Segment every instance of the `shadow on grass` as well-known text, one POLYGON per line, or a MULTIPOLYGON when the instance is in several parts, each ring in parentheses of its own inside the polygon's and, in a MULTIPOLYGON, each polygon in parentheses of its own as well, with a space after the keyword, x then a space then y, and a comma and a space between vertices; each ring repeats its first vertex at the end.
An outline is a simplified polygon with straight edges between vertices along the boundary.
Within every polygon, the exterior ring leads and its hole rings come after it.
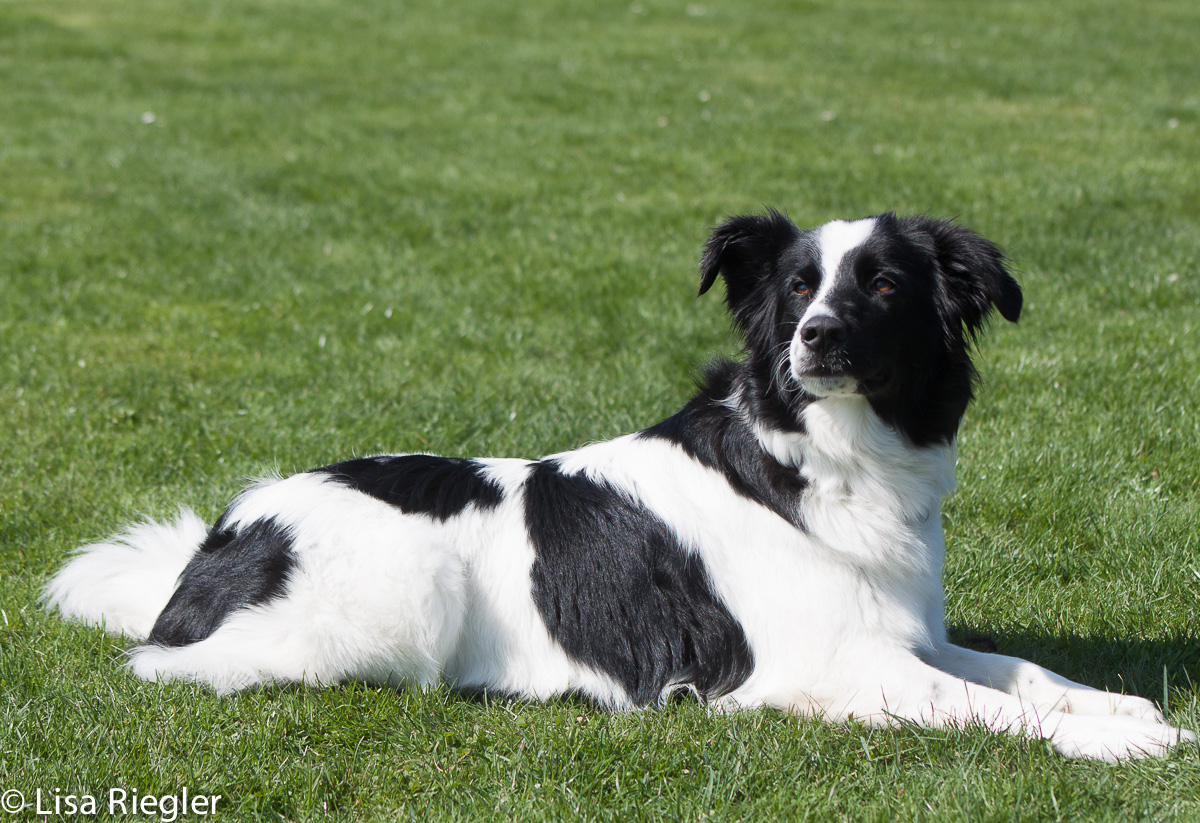
POLYGON ((985 630, 958 626, 949 629, 951 642, 981 651, 997 653, 1026 659, 1072 680, 1094 687, 1138 695, 1161 702, 1164 694, 1164 678, 1168 688, 1193 691, 1200 687, 1200 638, 1189 633, 1157 639, 1092 637, 1075 634, 1048 635, 1015 627, 998 627, 985 630))

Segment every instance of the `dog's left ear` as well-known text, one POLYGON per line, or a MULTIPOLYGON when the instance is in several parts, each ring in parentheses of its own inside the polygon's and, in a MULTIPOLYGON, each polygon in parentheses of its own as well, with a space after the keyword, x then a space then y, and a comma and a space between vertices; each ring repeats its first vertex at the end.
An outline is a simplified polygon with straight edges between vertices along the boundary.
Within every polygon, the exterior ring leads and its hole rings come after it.
POLYGON ((1007 270, 1005 256, 994 244, 968 229, 949 221, 927 219, 923 227, 931 236, 947 298, 969 332, 973 334, 979 329, 993 305, 1005 320, 1016 323, 1020 316, 1023 299, 1020 287, 1007 270))
POLYGON ((732 217, 714 230, 705 247, 700 266, 701 277, 699 295, 706 294, 719 274, 724 278, 726 286, 726 302, 736 318, 738 309, 760 281, 771 274, 780 250, 799 236, 799 229, 782 213, 771 210, 765 215, 745 215, 732 217))

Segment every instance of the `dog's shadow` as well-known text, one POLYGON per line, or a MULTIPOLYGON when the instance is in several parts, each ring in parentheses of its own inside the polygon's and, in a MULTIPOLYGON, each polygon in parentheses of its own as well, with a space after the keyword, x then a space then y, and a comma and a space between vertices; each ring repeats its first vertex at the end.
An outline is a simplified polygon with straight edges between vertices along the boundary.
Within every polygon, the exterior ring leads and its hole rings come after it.
POLYGON ((1157 639, 1089 637, 1077 634, 1049 635, 1011 626, 985 629, 952 625, 948 629, 951 642, 977 651, 997 653, 1028 660, 1071 680, 1093 687, 1142 696, 1162 703, 1165 689, 1185 689, 1195 692, 1200 685, 1200 639, 1188 633, 1157 639))

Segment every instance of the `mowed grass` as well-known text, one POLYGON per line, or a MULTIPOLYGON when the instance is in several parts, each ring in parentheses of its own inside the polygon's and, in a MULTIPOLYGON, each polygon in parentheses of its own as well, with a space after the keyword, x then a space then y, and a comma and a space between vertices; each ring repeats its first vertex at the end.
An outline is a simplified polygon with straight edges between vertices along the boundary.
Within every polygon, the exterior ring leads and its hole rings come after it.
POLYGON ((775 205, 804 225, 893 209, 957 216, 1008 249, 1027 293, 1021 325, 996 324, 980 349, 984 386, 960 437, 959 493, 946 505, 948 617, 958 635, 989 634, 1002 652, 1029 657, 1076 679, 1160 700, 1178 725, 1200 727, 1200 73, 1200 7, 1191 1, 918 2, 493 2, 12 0, 0 6, 0 791, 222 795, 216 819, 615 820, 1200 820, 1200 754, 1193 745, 1165 760, 1112 766, 1064 761, 1042 744, 977 733, 831 726, 770 711, 716 717, 685 701, 662 711, 612 716, 571 698, 547 705, 353 686, 322 691, 282 688, 221 699, 190 685, 143 685, 122 671, 122 642, 42 613, 37 591, 73 548, 141 515, 168 516, 182 503, 213 517, 246 478, 384 450, 534 456, 649 425, 679 407, 706 357, 736 348, 715 295, 697 301, 695 264, 708 227, 724 215, 775 205))

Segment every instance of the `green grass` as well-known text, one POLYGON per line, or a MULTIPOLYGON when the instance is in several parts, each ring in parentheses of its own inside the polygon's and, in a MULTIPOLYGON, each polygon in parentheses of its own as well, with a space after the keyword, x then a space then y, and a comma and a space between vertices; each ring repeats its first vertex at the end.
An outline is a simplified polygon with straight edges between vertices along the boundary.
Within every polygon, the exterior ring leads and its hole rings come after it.
POLYGON ((285 472, 382 449, 534 456, 647 425, 679 407, 708 354, 733 347, 718 299, 695 300, 696 260, 707 227, 726 214, 777 205, 803 224, 893 209, 957 216, 1010 250, 1028 298, 1020 327, 995 326, 979 358, 986 383, 960 437, 960 492, 946 506, 948 620, 1077 679, 1167 701, 1176 723, 1200 727, 1200 95, 1195 58, 1200 9, 1193 1, 955 2, 521 2, 10 0, 0 5, 0 789, 223 794, 217 820, 378 819, 1200 820, 1200 751, 1118 767, 1065 761, 1040 744, 986 735, 831 726, 767 711, 711 718, 695 705, 614 717, 569 699, 546 706, 354 687, 320 691, 281 689, 221 699, 193 687, 143 685, 122 672, 121 643, 43 614, 36 592, 72 548, 141 514, 166 515, 182 502, 213 516, 246 477, 277 467, 285 472))

